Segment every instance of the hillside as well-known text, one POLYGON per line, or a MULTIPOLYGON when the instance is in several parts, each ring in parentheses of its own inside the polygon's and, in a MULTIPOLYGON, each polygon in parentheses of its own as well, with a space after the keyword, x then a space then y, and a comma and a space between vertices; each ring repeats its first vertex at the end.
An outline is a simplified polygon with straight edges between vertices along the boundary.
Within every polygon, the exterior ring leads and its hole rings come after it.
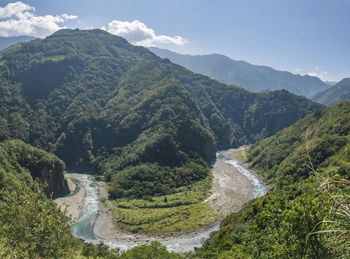
POLYGON ((65 249, 71 246, 72 238, 68 226, 64 222, 64 217, 42 193, 43 188, 49 198, 64 195, 69 191, 63 175, 64 163, 55 156, 33 147, 18 140, 9 140, 0 143, 0 253, 0 258, 10 258, 14 257, 25 258, 33 258, 39 255, 46 258, 54 255, 59 256, 66 254, 65 249), (38 187, 43 183, 47 183, 46 187, 38 187))
POLYGON ((254 92, 264 92, 284 89, 292 93, 305 96, 309 98, 317 93, 330 87, 330 85, 326 84, 316 77, 305 75, 303 76, 284 71, 279 71, 269 67, 253 65, 243 61, 239 61, 231 59, 226 56, 217 54, 205 55, 184 55, 162 49, 152 47, 150 50, 162 58, 166 58, 175 63, 185 67, 193 72, 203 74, 226 84, 232 84, 237 85, 254 92))
POLYGON ((23 36, 5 37, 1 37, 0 35, 0 50, 6 49, 7 48, 14 44, 27 42, 36 39, 33 37, 27 36, 23 36))
POLYGON ((350 78, 345 78, 335 85, 328 89, 320 93, 319 93, 312 97, 312 100, 327 105, 333 105, 339 101, 343 100, 344 101, 350 101, 350 78))
POLYGON ((265 94, 252 93, 237 87, 224 85, 208 78, 191 72, 158 57, 145 48, 133 46, 121 37, 114 36, 102 30, 83 31, 77 30, 61 30, 42 40, 25 43, 1 52, 0 67, 0 86, 2 94, 0 98, 0 139, 17 138, 55 153, 64 161, 69 169, 88 170, 101 174, 112 184, 110 188, 113 197, 139 197, 170 193, 180 186, 186 186, 205 179, 208 175, 208 163, 214 158, 216 150, 252 142, 271 135, 322 106, 282 90, 265 94), (149 183, 157 183, 154 189, 149 183))
POLYGON ((254 200, 248 204, 238 213, 228 216, 222 223, 219 231, 212 235, 202 248, 198 249, 194 257, 199 258, 292 258, 347 258, 350 252, 349 213, 350 177, 350 103, 342 102, 332 107, 317 111, 271 137, 258 142, 250 147, 247 152, 247 161, 273 189, 264 197, 254 200))
POLYGON ((58 210, 50 198, 64 195, 69 192, 66 181, 65 182, 63 172, 65 164, 54 155, 24 143, 19 140, 7 140, 0 143, 0 254, 0 258, 90 258, 90 256, 100 256, 104 258, 115 258, 115 254, 119 251, 112 252, 106 245, 100 244, 95 246, 91 244, 85 244, 72 236, 66 216, 58 210))

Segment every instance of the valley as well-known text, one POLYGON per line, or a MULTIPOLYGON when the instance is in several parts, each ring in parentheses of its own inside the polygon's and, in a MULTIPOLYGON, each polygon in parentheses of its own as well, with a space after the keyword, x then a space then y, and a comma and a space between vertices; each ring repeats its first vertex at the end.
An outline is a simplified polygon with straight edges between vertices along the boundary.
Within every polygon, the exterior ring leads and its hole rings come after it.
POLYGON ((56 199, 55 202, 62 206, 62 204, 81 204, 77 207, 68 207, 67 215, 73 214, 79 211, 80 218, 71 226, 74 235, 89 242, 97 243, 102 240, 106 244, 112 247, 118 247, 124 250, 129 249, 135 246, 156 241, 160 242, 167 247, 168 250, 181 253, 191 251, 196 247, 200 247, 202 242, 209 237, 210 233, 219 229, 220 221, 230 213, 239 211, 243 205, 252 199, 264 195, 267 190, 264 184, 263 185, 253 173, 241 166, 241 162, 233 155, 235 150, 217 152, 217 158, 212 168, 214 182, 211 191, 211 195, 207 199, 201 202, 208 203, 214 209, 219 216, 215 221, 211 222, 207 225, 188 231, 188 233, 179 234, 179 232, 169 233, 161 235, 149 236, 139 233, 129 233, 121 230, 115 225, 113 217, 107 204, 108 200, 103 202, 100 201, 106 197, 105 184, 101 182, 97 183, 93 176, 84 174, 67 174, 67 179, 76 179, 79 183, 80 191, 74 195, 63 198, 56 199), (84 198, 81 198, 80 192, 85 193, 84 198))
MULTIPOLYGON (((0 51, 0 258, 21 258, 195 258, 348 258, 350 243, 349 221, 350 167, 350 104, 348 100, 349 79, 344 79, 317 97, 324 105, 282 89, 268 92, 252 92, 235 85, 228 85, 189 70, 157 56, 146 48, 131 44, 125 39, 103 29, 83 30, 61 28, 45 38, 14 45, 0 51)), ((264 72, 266 86, 274 84, 271 90, 296 80, 290 88, 301 85, 296 93, 310 96, 320 87, 325 87, 321 80, 306 75, 298 79, 292 74, 267 70, 276 75, 288 75, 286 80, 275 80, 264 72)), ((260 81, 252 78, 255 86, 263 86, 260 81)))

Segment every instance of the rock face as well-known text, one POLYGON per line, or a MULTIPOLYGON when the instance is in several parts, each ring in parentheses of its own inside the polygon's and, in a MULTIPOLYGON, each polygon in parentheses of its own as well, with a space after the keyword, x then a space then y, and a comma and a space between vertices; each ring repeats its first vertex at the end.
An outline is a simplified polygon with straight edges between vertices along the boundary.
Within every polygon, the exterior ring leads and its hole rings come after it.
MULTIPOLYGON (((19 140, 7 140, 0 143, 0 147, 1 151, 0 156, 0 169, 4 170, 9 178, 15 179, 26 184, 31 185, 33 181, 37 179, 42 183, 46 184, 45 193, 48 197, 56 198, 57 197, 63 196, 69 193, 68 185, 64 177, 64 172, 65 166, 64 162, 54 155, 34 147, 19 140)), ((1 187, 1 180, 0 185, 1 187)))
POLYGON ((45 183, 48 185, 45 189, 45 193, 48 197, 52 196, 53 199, 59 197, 66 195, 70 192, 68 186, 67 182, 64 177, 64 172, 65 166, 64 162, 55 156, 54 155, 42 152, 40 152, 39 159, 38 163, 33 164, 28 162, 24 160, 22 165, 29 170, 33 179, 39 179, 41 183, 45 183))
POLYGON ((36 171, 39 172, 39 178, 41 182, 43 182, 47 183, 47 186, 45 190, 45 194, 48 196, 52 196, 52 198, 55 198, 63 196, 69 193, 70 192, 68 186, 67 181, 65 180, 63 171, 64 169, 64 165, 61 160, 59 160, 54 163, 50 165, 43 165, 37 168, 36 171))

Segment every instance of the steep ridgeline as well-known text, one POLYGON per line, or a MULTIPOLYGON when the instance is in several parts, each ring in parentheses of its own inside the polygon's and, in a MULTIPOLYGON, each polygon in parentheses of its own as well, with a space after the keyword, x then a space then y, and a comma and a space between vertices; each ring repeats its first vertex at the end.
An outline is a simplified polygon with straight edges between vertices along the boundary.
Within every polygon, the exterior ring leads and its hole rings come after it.
POLYGON ((162 58, 166 58, 175 63, 185 67, 193 72, 203 74, 226 84, 232 84, 237 85, 254 92, 264 92, 284 89, 289 91, 292 93, 305 96, 309 98, 317 93, 325 90, 331 86, 321 81, 319 78, 306 75, 303 76, 290 73, 290 72, 276 70, 270 67, 253 65, 243 61, 232 60, 226 56, 217 54, 205 55, 183 55, 168 50, 151 47, 150 50, 162 58))
POLYGON ((312 97, 312 100, 327 105, 333 105, 339 101, 343 100, 344 101, 350 101, 350 78, 345 78, 335 85, 328 89, 320 93, 319 93, 312 97))
POLYGON ((266 94, 251 93, 240 88, 225 85, 201 75, 195 74, 167 60, 163 60, 144 48, 131 45, 124 39, 101 30, 84 31, 76 30, 61 30, 42 40, 25 43, 1 52, 0 67, 0 140, 9 137, 21 139, 34 145, 52 151, 65 161, 68 169, 93 170, 105 175, 107 181, 113 180, 112 191, 114 197, 166 194, 181 186, 187 185, 205 178, 208 173, 208 163, 215 155, 216 150, 251 142, 273 134, 321 106, 302 97, 298 97, 285 91, 279 91, 266 94))
POLYGON ((219 231, 212 236, 196 254, 195 258, 335 258, 347 258, 350 253, 349 243, 350 239, 350 203, 349 199, 350 191, 350 103, 342 102, 332 107, 317 111, 271 137, 258 142, 250 147, 247 152, 247 160, 250 164, 273 188, 266 196, 255 200, 246 205, 240 212, 227 217, 222 223, 219 231))

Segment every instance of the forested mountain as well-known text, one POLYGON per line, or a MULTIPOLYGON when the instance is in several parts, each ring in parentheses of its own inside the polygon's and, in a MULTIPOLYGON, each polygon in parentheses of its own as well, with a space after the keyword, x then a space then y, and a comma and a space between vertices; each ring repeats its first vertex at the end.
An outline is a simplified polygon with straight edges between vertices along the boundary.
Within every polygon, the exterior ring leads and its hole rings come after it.
POLYGON ((1 37, 0 35, 0 50, 2 50, 8 47, 17 43, 22 43, 30 41, 36 39, 33 37, 27 36, 23 36, 5 37, 1 37))
POLYGON ((196 258, 348 258, 350 251, 350 219, 349 202, 350 184, 350 102, 342 102, 332 107, 319 110, 269 138, 260 141, 250 147, 247 152, 247 161, 273 189, 268 194, 247 204, 240 212, 229 216, 223 221, 219 230, 196 253, 196 258))
POLYGON ((321 81, 319 78, 306 75, 303 76, 290 73, 290 72, 276 70, 270 67, 253 65, 243 61, 239 61, 231 59, 226 56, 217 54, 205 55, 183 55, 168 50, 151 47, 150 50, 162 58, 167 58, 175 63, 185 67, 193 72, 203 74, 226 84, 232 84, 237 85, 254 92, 264 92, 285 89, 292 93, 305 96, 309 98, 317 93, 325 90, 331 86, 321 81))
POLYGON ((131 45, 124 39, 101 30, 84 31, 76 30, 61 30, 42 40, 17 45, 0 52, 0 122, 0 139, 16 138, 53 152, 63 159, 69 169, 91 170, 104 175, 107 181, 113 181, 111 191, 114 197, 151 195, 168 193, 180 186, 187 185, 205 178, 208 173, 208 163, 215 155, 215 150, 252 142, 273 134, 321 106, 301 97, 296 96, 285 91, 278 91, 264 94, 252 93, 237 87, 224 85, 205 76, 195 74, 179 66, 163 60, 144 48, 131 45))
POLYGON ((350 78, 345 78, 329 89, 326 90, 313 96, 312 99, 317 102, 327 105, 332 105, 336 103, 341 100, 350 101, 350 78))

